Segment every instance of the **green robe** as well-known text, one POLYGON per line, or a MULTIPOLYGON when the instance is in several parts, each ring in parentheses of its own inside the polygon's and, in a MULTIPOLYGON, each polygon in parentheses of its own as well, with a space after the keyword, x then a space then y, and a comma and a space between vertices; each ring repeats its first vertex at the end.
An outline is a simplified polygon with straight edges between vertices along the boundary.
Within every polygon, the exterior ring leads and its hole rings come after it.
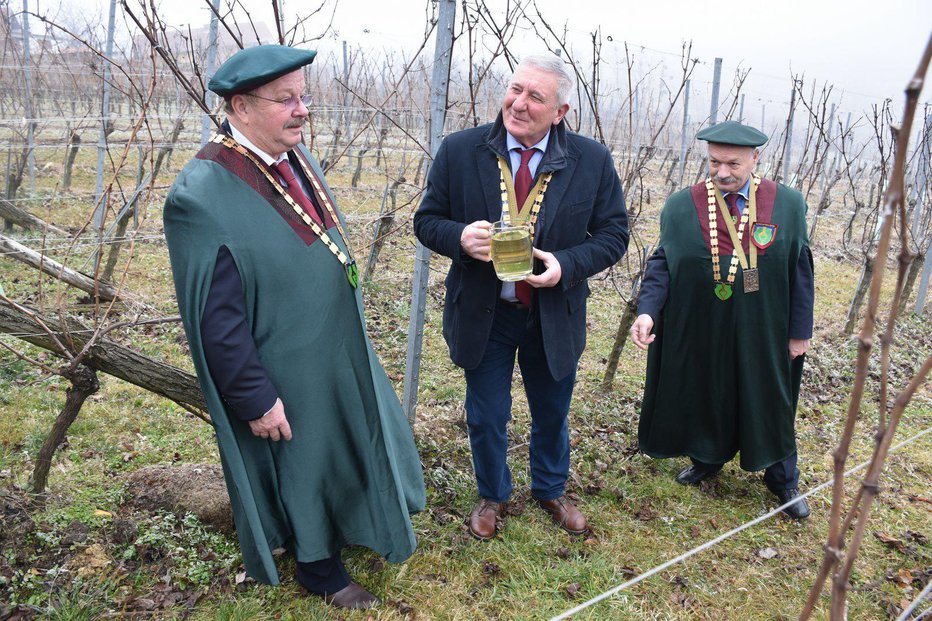
MULTIPOLYGON (((307 246, 268 201, 281 200, 254 165, 225 147, 210 142, 181 172, 169 192, 164 209, 164 221, 177 297, 195 368, 213 421, 246 570, 256 581, 278 584, 278 576, 271 550, 282 546, 292 550, 297 560, 307 562, 329 557, 349 543, 368 547, 393 562, 402 562, 417 547, 409 515, 424 508, 425 496, 421 467, 409 423, 366 335, 361 294, 350 287, 343 266, 320 240, 307 246), (226 407, 208 371, 199 329, 219 247, 229 248, 241 276, 249 326, 262 364, 282 400, 293 434, 293 440, 276 442, 259 438, 226 407)), ((302 144, 300 148, 321 181, 324 175, 302 144)), ((335 227, 328 234, 349 255, 335 227)))
MULTIPOLYGON (((727 463, 739 452, 741 468, 758 471, 786 458, 796 451, 794 423, 804 356, 791 360, 788 353, 791 284, 801 252, 808 252, 804 199, 797 191, 764 179, 758 191, 758 221, 778 225, 774 242, 759 255, 760 291, 745 294, 742 285, 742 271, 739 266, 731 299, 722 302, 714 295, 705 184, 672 194, 662 210, 660 244, 665 252, 670 278, 669 295, 655 327, 656 339, 649 348, 645 391, 639 427, 640 450, 656 459, 685 455, 708 464, 727 463)), ((721 277, 726 278, 731 259, 731 243, 726 241, 728 254, 721 254, 721 277)), ((719 241, 730 239, 720 214, 718 218, 719 241)), ((745 231, 745 250, 750 231, 745 231)))

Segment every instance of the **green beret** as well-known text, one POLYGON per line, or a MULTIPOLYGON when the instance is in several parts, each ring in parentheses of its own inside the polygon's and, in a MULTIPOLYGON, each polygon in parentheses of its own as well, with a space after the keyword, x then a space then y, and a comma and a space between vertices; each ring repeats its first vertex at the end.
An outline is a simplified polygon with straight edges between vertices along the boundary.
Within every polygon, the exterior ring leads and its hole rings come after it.
POLYGON ((238 51, 223 63, 214 74, 208 85, 209 90, 223 97, 252 90, 275 79, 311 63, 316 55, 316 51, 299 49, 278 45, 259 45, 238 51))
POLYGON ((753 147, 761 146, 769 140, 768 136, 757 129, 744 125, 735 121, 726 121, 703 129, 696 135, 698 139, 713 143, 753 147))

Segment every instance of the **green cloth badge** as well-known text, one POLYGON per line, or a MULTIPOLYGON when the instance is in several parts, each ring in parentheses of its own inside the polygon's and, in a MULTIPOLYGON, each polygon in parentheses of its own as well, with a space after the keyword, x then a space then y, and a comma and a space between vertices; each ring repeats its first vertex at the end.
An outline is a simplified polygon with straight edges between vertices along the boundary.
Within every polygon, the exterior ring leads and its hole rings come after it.
POLYGON ((765 249, 773 243, 778 226, 774 224, 762 223, 755 223, 752 228, 751 234, 754 245, 762 250, 765 249))

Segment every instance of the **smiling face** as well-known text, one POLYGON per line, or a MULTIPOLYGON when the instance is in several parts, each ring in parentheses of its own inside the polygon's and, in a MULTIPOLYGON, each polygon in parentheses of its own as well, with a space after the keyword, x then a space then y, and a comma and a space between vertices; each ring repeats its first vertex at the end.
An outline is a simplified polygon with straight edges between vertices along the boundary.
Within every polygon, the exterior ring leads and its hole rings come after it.
POLYGON ((569 104, 558 104, 558 79, 556 75, 533 66, 519 66, 512 78, 504 97, 502 111, 504 124, 508 132, 518 140, 524 147, 530 147, 539 142, 546 134, 550 127, 559 123, 569 109, 569 104))
POLYGON ((307 107, 299 100, 304 93, 305 85, 303 71, 296 70, 257 88, 251 94, 236 94, 231 99, 233 111, 230 115, 231 122, 257 147, 275 158, 294 147, 301 141, 302 129, 309 114, 307 107), (294 105, 279 103, 289 98, 296 98, 294 105))
POLYGON ((716 143, 708 143, 708 151, 709 169, 712 180, 722 193, 733 192, 740 190, 756 167, 760 152, 755 147, 749 147, 716 143))

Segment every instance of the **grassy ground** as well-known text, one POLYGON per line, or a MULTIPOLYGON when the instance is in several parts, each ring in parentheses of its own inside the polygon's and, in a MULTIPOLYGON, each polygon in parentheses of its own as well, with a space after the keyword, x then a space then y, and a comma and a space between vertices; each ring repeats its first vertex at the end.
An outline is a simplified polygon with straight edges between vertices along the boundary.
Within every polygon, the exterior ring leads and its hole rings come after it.
MULTIPOLYGON (((66 383, 2 351, 0 362, 0 613, 66 619, 117 617, 220 619, 539 619, 555 615, 767 511, 777 504, 756 475, 729 464, 720 477, 698 488, 683 488, 672 480, 686 460, 653 460, 637 452, 636 431, 646 356, 629 346, 623 354, 613 390, 599 388, 623 303, 609 278, 593 278, 589 310, 589 345, 581 361, 571 416, 573 471, 570 488, 595 527, 592 536, 576 539, 556 529, 528 497, 528 416, 517 376, 510 456, 516 492, 503 534, 491 542, 475 542, 465 530, 464 520, 476 499, 462 405, 465 387, 460 373, 449 361, 440 330, 445 260, 434 258, 415 432, 428 488, 428 509, 413 518, 421 547, 407 563, 389 566, 367 550, 351 549, 345 557, 352 574, 386 601, 370 612, 338 613, 303 595, 293 579, 290 558, 279 559, 284 584, 273 589, 243 580, 236 541, 205 529, 195 518, 130 509, 123 475, 149 464, 218 461, 211 428, 171 403, 110 377, 102 377, 102 389, 87 402, 54 461, 46 504, 36 507, 23 492, 38 449, 63 402, 66 383)), ((774 517, 575 616, 579 619, 792 619, 797 615, 816 573, 826 535, 830 489, 812 496, 813 517, 801 523, 774 517)), ((932 575, 932 435, 892 453, 854 573, 849 602, 851 619, 886 619, 915 597, 932 575)), ((816 334, 808 361, 797 425, 804 490, 831 479, 833 450, 841 434, 858 342, 840 331, 860 266, 838 249, 839 232, 825 224, 815 245, 817 283, 816 334)), ((395 220, 402 228, 388 240, 372 283, 365 290, 370 335, 400 395, 403 380, 413 243, 407 206, 395 220)), ((119 318, 167 316, 176 312, 164 244, 156 240, 136 244, 126 277, 132 301, 119 318)), ((351 166, 329 177, 349 220, 358 257, 363 260, 385 180, 370 169, 359 189, 350 188, 351 166)), ((894 345, 893 395, 932 351, 929 317, 909 315, 898 325, 894 345)), ((191 369, 178 324, 124 330, 114 337, 149 355, 191 369)), ((0 261, 0 282, 10 297, 53 309, 59 306, 57 285, 39 287, 34 273, 9 260, 0 261)), ((873 362, 863 414, 856 430, 850 466, 870 457, 879 370, 873 362)), ((48 209, 31 209, 73 229, 90 213, 86 197, 45 198, 48 209)), ((926 387, 908 409, 897 435, 902 440, 932 426, 932 399, 926 387)), ((143 214, 141 233, 159 236, 161 196, 154 196, 143 214)), ((93 156, 88 151, 76 172, 76 194, 93 187, 93 156)), ((39 178, 39 196, 51 195, 57 179, 53 173, 39 178)), ((164 175, 165 186, 189 154, 179 154, 164 175)), ((45 355, 5 336, 2 340, 36 357, 45 355)), ((84 247, 73 250, 69 264, 80 265, 88 252, 84 247)), ((645 223, 655 222, 656 202, 644 209, 645 223)), ((60 302, 70 309, 78 300, 73 294, 60 302)), ((827 617, 825 597, 816 616, 827 617)), ((846 490, 850 496, 857 480, 850 477, 846 490)), ((407 187, 401 200, 412 197, 416 189, 407 187)))

